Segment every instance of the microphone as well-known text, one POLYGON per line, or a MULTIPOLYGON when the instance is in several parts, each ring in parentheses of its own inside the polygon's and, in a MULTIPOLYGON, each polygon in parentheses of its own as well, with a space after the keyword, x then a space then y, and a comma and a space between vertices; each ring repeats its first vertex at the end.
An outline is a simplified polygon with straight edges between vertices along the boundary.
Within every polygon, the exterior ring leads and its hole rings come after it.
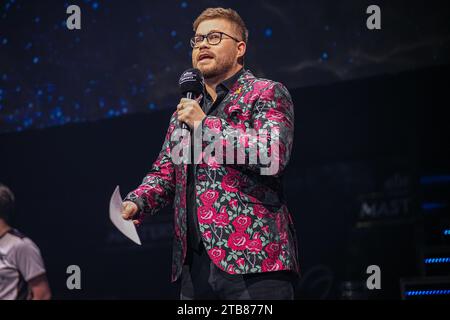
MULTIPOLYGON (((196 99, 203 94, 204 84, 204 79, 202 74, 200 70, 195 68, 191 68, 184 71, 179 80, 179 87, 181 95, 186 98, 191 99, 196 99)), ((183 123, 181 128, 189 130, 188 124, 183 123)))

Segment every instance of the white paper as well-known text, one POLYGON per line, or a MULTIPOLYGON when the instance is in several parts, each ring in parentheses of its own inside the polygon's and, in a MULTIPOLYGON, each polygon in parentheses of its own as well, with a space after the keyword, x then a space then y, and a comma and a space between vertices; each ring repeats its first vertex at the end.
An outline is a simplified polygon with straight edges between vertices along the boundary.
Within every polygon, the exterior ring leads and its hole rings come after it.
POLYGON ((126 220, 122 218, 122 198, 120 194, 119 186, 117 186, 111 197, 109 209, 109 213, 111 221, 117 228, 120 231, 126 236, 137 244, 141 245, 141 242, 137 232, 135 226, 131 220, 126 220))

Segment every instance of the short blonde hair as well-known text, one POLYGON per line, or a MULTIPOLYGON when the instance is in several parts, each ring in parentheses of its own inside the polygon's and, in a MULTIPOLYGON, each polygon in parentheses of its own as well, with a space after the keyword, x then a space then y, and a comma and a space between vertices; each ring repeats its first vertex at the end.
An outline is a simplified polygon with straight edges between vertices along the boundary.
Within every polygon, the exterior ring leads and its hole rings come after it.
POLYGON ((241 41, 248 42, 248 31, 244 22, 238 13, 234 10, 229 8, 227 9, 219 7, 217 8, 208 8, 203 11, 196 19, 193 24, 193 30, 195 33, 200 23, 206 20, 217 19, 225 19, 231 22, 235 25, 237 31, 241 37, 241 41))

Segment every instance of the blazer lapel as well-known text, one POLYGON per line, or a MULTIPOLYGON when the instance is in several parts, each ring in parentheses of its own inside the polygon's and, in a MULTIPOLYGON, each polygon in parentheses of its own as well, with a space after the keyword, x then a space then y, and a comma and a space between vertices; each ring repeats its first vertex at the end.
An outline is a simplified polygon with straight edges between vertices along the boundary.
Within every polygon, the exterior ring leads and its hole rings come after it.
POLYGON ((245 83, 251 80, 256 78, 254 76, 249 70, 246 70, 238 79, 233 85, 228 93, 218 108, 216 108, 213 110, 209 110, 206 115, 214 115, 222 117, 224 116, 224 110, 227 105, 231 103, 236 103, 244 92, 245 83))

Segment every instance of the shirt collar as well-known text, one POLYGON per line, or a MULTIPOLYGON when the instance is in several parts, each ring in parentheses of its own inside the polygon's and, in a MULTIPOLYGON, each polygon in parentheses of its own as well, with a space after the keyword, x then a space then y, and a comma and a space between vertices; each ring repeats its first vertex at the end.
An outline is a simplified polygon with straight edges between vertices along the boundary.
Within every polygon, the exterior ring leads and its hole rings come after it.
MULTIPOLYGON (((218 99, 219 100, 216 101, 221 102, 223 98, 227 95, 232 88, 233 86, 244 73, 246 69, 242 68, 232 76, 227 79, 223 81, 218 85, 216 87, 216 91, 218 99)), ((212 103, 212 99, 208 93, 205 88, 204 92, 205 94, 205 100, 208 104, 212 103)), ((209 107, 206 107, 206 110, 209 110, 209 107)))
POLYGON ((235 83, 236 82, 237 82, 239 78, 244 72, 245 71, 243 67, 241 69, 232 76, 229 78, 223 81, 220 85, 224 86, 227 90, 227 91, 231 90, 231 89, 235 83))

